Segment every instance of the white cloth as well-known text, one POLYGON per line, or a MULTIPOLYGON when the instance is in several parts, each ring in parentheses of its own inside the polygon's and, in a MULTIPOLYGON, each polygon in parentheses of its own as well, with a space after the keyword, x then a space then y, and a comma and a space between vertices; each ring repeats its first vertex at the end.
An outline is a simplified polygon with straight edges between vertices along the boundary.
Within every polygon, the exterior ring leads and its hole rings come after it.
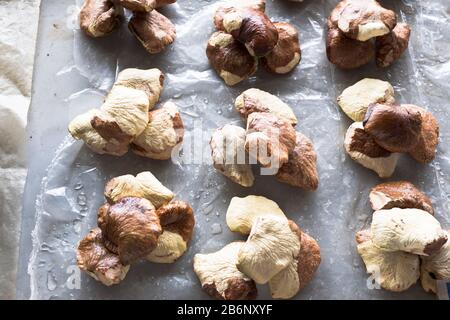
POLYGON ((27 115, 31 97, 31 88, 35 47, 39 14, 40 0, 1 0, 0 5, 0 141, 0 299, 15 299, 15 286, 21 221, 22 195, 26 177, 26 131, 27 115))

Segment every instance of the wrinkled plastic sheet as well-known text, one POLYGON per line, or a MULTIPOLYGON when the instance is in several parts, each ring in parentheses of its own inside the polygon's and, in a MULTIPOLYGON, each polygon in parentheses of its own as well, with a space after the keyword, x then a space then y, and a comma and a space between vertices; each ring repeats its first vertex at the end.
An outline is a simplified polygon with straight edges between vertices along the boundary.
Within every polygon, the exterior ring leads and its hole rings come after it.
MULTIPOLYGON (((277 202, 288 216, 320 243, 322 255, 322 262, 313 281, 297 295, 297 299, 397 299, 434 298, 422 290, 419 284, 405 292, 396 294, 370 288, 364 266, 356 252, 355 232, 370 225, 372 211, 368 202, 368 190, 381 181, 374 173, 353 162, 343 151, 344 134, 351 122, 337 107, 336 98, 344 88, 365 77, 374 77, 389 81, 395 88, 397 100, 402 103, 415 103, 432 111, 441 122, 441 142, 436 160, 431 165, 419 165, 407 156, 402 157, 395 174, 390 180, 406 179, 411 181, 430 196, 437 212, 436 216, 446 228, 450 228, 449 205, 450 189, 449 176, 450 168, 448 110, 450 74, 450 33, 448 29, 450 10, 447 0, 401 1, 382 1, 386 6, 394 9, 402 20, 411 24, 413 31, 409 49, 399 61, 389 69, 381 70, 372 65, 353 71, 339 71, 329 64, 325 56, 324 29, 326 18, 337 1, 306 0, 302 4, 268 0, 267 13, 275 21, 289 21, 300 29, 303 58, 300 65, 293 73, 283 76, 269 75, 261 68, 254 77, 235 87, 227 87, 211 69, 205 55, 206 42, 213 29, 212 19, 215 5, 214 1, 180 1, 161 11, 177 25, 177 39, 175 44, 159 55, 149 56, 129 33, 125 25, 109 37, 89 40, 78 30, 74 30, 74 66, 68 66, 89 79, 92 86, 70 96, 63 102, 73 116, 100 105, 102 98, 111 86, 118 71, 128 67, 148 68, 157 66, 166 74, 165 87, 161 101, 173 100, 180 107, 186 130, 184 148, 186 155, 194 151, 197 156, 190 165, 179 161, 158 162, 130 154, 120 158, 97 155, 69 137, 63 141, 48 169, 36 205, 36 226, 33 232, 33 249, 28 269, 31 279, 31 298, 66 298, 207 299, 192 269, 193 254, 216 251, 232 240, 244 238, 229 231, 225 222, 226 209, 232 196, 263 195, 277 202), (197 224, 188 252, 174 264, 162 265, 145 262, 133 264, 124 282, 116 286, 106 287, 84 274, 80 275, 76 267, 75 248, 77 243, 96 223, 96 210, 103 202, 103 186, 108 179, 123 174, 135 174, 145 170, 153 172, 162 183, 174 191, 177 198, 187 201, 194 207, 197 224), (212 130, 227 123, 244 125, 233 107, 234 100, 244 89, 256 87, 277 95, 292 107, 299 120, 297 129, 312 139, 318 155, 319 189, 312 193, 278 183, 273 177, 259 175, 253 188, 245 189, 231 182, 212 168, 208 143, 212 130), (202 140, 191 143, 193 135, 203 135, 202 140)), ((270 298, 267 287, 259 286, 259 298, 270 298)))

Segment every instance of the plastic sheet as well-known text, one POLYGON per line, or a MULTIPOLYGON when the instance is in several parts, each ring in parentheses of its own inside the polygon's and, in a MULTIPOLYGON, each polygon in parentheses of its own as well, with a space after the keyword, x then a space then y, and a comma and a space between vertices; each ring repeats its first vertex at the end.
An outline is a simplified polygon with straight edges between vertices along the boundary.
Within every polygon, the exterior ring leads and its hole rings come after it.
MULTIPOLYGON (((205 53, 206 40, 214 30, 212 20, 215 2, 203 0, 179 1, 161 11, 177 25, 177 41, 160 55, 150 56, 129 33, 125 25, 109 37, 89 40, 78 30, 74 31, 74 68, 91 81, 91 88, 72 95, 67 101, 70 115, 74 116, 100 104, 102 96, 111 86, 118 71, 128 67, 148 68, 157 66, 166 74, 165 87, 161 101, 172 99, 180 108, 186 129, 184 152, 204 155, 190 164, 169 161, 159 162, 129 154, 120 158, 93 154, 81 143, 67 137, 61 145, 49 167, 37 201, 36 226, 33 232, 33 249, 28 268, 31 279, 31 298, 66 298, 207 299, 192 269, 193 254, 216 251, 239 236, 231 233, 225 224, 225 212, 232 196, 263 195, 277 202, 287 215, 320 243, 322 254, 322 263, 313 281, 297 295, 297 299, 371 299, 375 298, 396 299, 433 298, 417 285, 404 293, 396 294, 370 288, 363 264, 356 252, 355 232, 369 225, 372 213, 368 201, 368 190, 380 181, 374 173, 358 165, 345 155, 343 147, 344 134, 351 122, 337 107, 336 98, 344 88, 365 77, 374 77, 389 81, 395 86, 397 100, 402 103, 413 103, 426 107, 439 118, 441 126, 441 142, 436 160, 430 165, 419 165, 406 155, 402 157, 395 174, 390 180, 406 179, 411 181, 430 196, 442 225, 450 229, 448 201, 450 197, 449 171, 450 167, 448 112, 450 69, 450 32, 446 32, 450 17, 450 9, 446 1, 383 1, 386 7, 394 8, 400 19, 411 24, 413 31, 410 47, 401 60, 390 68, 381 70, 372 65, 356 70, 343 72, 330 65, 325 56, 324 29, 326 18, 337 1, 307 0, 303 3, 291 3, 281 0, 267 2, 267 12, 273 21, 287 21, 296 25, 300 31, 303 58, 300 65, 293 73, 283 76, 269 75, 261 68, 254 77, 235 87, 227 87, 209 66, 205 53), (177 198, 187 201, 193 206, 197 221, 194 235, 187 253, 174 264, 161 265, 144 262, 133 265, 122 284, 108 288, 84 274, 80 278, 75 259, 75 245, 96 223, 96 210, 104 201, 102 193, 105 182, 112 177, 129 173, 135 174, 145 170, 151 170, 163 184, 174 191, 177 198), (297 129, 312 139, 318 155, 319 189, 311 194, 279 183, 272 177, 259 175, 253 188, 245 189, 233 183, 212 168, 208 143, 212 130, 227 123, 244 125, 233 107, 235 99, 244 89, 255 87, 277 95, 292 107, 299 120, 297 129), (191 137, 202 133, 202 141, 193 146, 191 137)), ((270 298, 267 287, 260 286, 258 298, 270 298)))

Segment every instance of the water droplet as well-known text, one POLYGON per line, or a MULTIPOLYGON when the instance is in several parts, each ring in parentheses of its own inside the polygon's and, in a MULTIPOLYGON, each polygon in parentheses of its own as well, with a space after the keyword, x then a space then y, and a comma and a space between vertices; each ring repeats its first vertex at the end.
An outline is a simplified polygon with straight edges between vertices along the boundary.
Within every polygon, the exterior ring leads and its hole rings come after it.
POLYGON ((218 223, 214 223, 213 225, 212 223, 211 229, 211 233, 214 234, 218 234, 222 233, 222 228, 220 224, 218 223))
POLYGON ((49 271, 47 274, 47 286, 48 290, 52 291, 56 289, 57 285, 55 276, 49 271))
POLYGON ((84 186, 80 183, 77 183, 74 187, 75 190, 81 190, 83 187, 84 186))
POLYGON ((80 193, 77 197, 77 201, 78 205, 82 206, 86 206, 87 204, 87 198, 85 194, 84 193, 80 193))

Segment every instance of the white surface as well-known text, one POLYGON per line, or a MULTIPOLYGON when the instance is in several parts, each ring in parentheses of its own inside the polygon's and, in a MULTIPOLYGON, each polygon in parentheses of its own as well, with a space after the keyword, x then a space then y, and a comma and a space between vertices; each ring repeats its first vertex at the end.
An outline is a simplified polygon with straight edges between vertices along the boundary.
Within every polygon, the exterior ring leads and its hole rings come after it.
MULTIPOLYGON (((260 70, 257 76, 237 87, 227 88, 210 68, 204 53, 206 41, 213 30, 211 1, 178 0, 178 4, 164 11, 176 24, 178 38, 173 46, 158 56, 149 56, 129 34, 125 27, 108 38, 91 40, 75 30, 72 56, 65 47, 52 48, 72 39, 67 31, 51 27, 54 18, 60 24, 71 1, 56 1, 43 8, 46 23, 41 34, 40 46, 50 51, 50 58, 38 57, 45 67, 37 70, 37 77, 44 80, 57 79, 50 88, 43 80, 40 84, 32 110, 33 132, 37 140, 30 145, 34 151, 41 147, 50 153, 30 164, 34 171, 27 187, 33 195, 38 192, 37 223, 33 233, 32 254, 28 267, 28 255, 24 255, 22 274, 27 266, 31 282, 21 281, 21 292, 31 287, 31 298, 209 298, 201 289, 192 268, 192 256, 198 252, 208 253, 219 249, 232 240, 242 238, 230 232, 225 223, 225 213, 231 197, 252 194, 263 195, 276 201, 287 215, 318 240, 322 250, 322 263, 315 278, 297 297, 302 299, 323 298, 384 298, 391 299, 432 298, 417 286, 404 293, 396 294, 367 288, 365 270, 356 252, 354 233, 369 224, 371 217, 368 195, 369 188, 381 181, 374 174, 346 157, 343 148, 344 134, 351 122, 339 109, 335 100, 344 88, 365 77, 376 77, 390 82, 395 86, 397 100, 402 103, 411 102, 429 108, 441 122, 442 139, 436 161, 429 165, 419 165, 405 155, 392 179, 408 179, 431 196, 439 220, 445 228, 450 226, 448 203, 450 192, 447 173, 450 169, 448 138, 450 126, 445 125, 448 117, 446 104, 449 99, 448 84, 450 80, 450 33, 441 32, 447 28, 449 8, 435 1, 384 1, 399 13, 401 19, 414 25, 410 49, 398 63, 386 70, 378 70, 372 65, 358 70, 342 72, 329 65, 325 55, 323 26, 336 1, 312 0, 297 4, 268 0, 268 13, 275 20, 292 22, 300 28, 303 54, 301 65, 291 75, 271 76, 260 70), (234 99, 244 90, 254 86, 278 95, 284 101, 290 104, 299 120, 298 129, 312 139, 318 154, 320 185, 316 192, 308 193, 276 182, 273 177, 257 177, 255 186, 249 189, 241 188, 213 170, 211 165, 177 165, 170 162, 156 162, 129 154, 122 158, 95 155, 80 144, 64 138, 67 123, 76 115, 94 106, 99 106, 103 95, 113 82, 116 72, 127 67, 160 67, 167 76, 161 102, 172 98, 179 105, 187 130, 186 141, 198 120, 203 120, 203 129, 210 131, 229 122, 244 125, 233 107, 234 99), (149 169, 180 198, 193 204, 197 220, 195 234, 188 252, 175 264, 169 266, 146 263, 133 265, 126 279, 118 286, 107 288, 82 274, 80 289, 72 287, 75 258, 74 250, 76 243, 95 223, 95 211, 103 201, 102 192, 106 179, 125 173, 135 173, 149 169), (35 190, 47 161, 53 157, 40 191, 35 190), (40 107, 54 112, 57 119, 48 119, 38 111, 40 107), (39 121, 47 121, 47 129, 38 127, 39 121), (221 233, 214 234, 217 224, 221 224, 221 233), (62 141, 53 158, 54 146, 62 141)), ((26 203, 25 219, 35 213, 35 199, 30 196, 26 203)), ((211 134, 205 134, 203 143, 206 160, 210 158, 207 143, 211 134)), ((32 240, 24 238, 21 251, 28 252, 32 240)), ((267 287, 260 287, 259 298, 269 297, 267 287)), ((33 225, 31 221, 25 226, 30 230, 33 225)))
POLYGON ((0 2, 0 60, 0 215, 0 299, 11 299, 15 297, 15 285, 21 221, 22 203, 22 195, 27 171, 25 151, 26 147, 26 131, 27 115, 30 102, 33 66, 40 0, 12 0, 0 2))

